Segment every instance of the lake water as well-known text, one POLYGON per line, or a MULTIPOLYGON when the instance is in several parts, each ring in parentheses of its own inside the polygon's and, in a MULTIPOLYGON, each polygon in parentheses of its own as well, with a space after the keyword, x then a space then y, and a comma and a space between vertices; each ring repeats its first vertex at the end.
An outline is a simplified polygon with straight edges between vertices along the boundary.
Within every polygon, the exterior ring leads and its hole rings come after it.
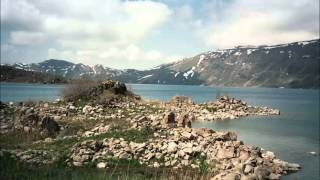
MULTIPOLYGON (((193 123, 193 127, 204 127, 211 128, 218 131, 235 131, 238 135, 238 139, 242 140, 247 144, 255 145, 274 152, 280 158, 287 161, 299 163, 302 167, 301 171, 283 177, 282 179, 319 179, 319 156, 312 156, 309 152, 313 151, 319 153, 319 90, 282 89, 266 88, 237 88, 217 87, 195 86, 159 85, 128 84, 128 88, 140 95, 145 99, 150 99, 169 100, 172 96, 179 95, 191 96, 196 103, 204 102, 215 99, 221 95, 227 95, 241 99, 252 105, 267 106, 280 109, 282 115, 278 116, 251 116, 242 118, 235 120, 229 120, 210 122, 193 123)), ((37 85, 10 83, 1 83, 0 93, 1 91, 1 101, 49 100, 54 100, 60 97, 63 89, 63 85, 37 85)))

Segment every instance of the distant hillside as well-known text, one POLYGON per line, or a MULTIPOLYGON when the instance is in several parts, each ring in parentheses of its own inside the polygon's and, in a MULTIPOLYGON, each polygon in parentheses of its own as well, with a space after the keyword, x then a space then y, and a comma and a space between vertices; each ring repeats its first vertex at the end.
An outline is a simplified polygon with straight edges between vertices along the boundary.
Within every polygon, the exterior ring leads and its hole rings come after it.
POLYGON ((258 46, 238 46, 234 48, 207 52, 169 64, 164 64, 148 70, 139 70, 131 69, 119 70, 99 65, 90 66, 79 63, 75 64, 67 61, 50 59, 40 63, 26 64, 18 63, 11 66, 23 70, 60 75, 68 79, 103 79, 110 78, 129 83, 144 83, 167 84, 182 84, 218 86, 257 87, 275 87, 298 88, 319 88, 320 77, 319 74, 320 50, 319 52, 320 39, 314 40, 304 41, 278 45, 268 46, 264 45, 258 46))
POLYGON ((177 72, 176 76, 188 78, 195 76, 206 85, 219 86, 256 87, 276 87, 299 88, 319 88, 320 76, 319 77, 320 68, 319 70, 320 54, 319 47, 320 43, 319 39, 317 40, 306 41, 280 45, 251 47, 239 46, 235 48, 203 53, 191 58, 187 58, 179 62, 170 64, 168 68, 177 72))
POLYGON ((14 82, 33 83, 44 83, 48 84, 59 83, 66 83, 67 81, 62 76, 32 71, 28 71, 21 69, 17 69, 13 67, 4 65, 1 65, 0 68, 0 81, 3 82, 14 82))

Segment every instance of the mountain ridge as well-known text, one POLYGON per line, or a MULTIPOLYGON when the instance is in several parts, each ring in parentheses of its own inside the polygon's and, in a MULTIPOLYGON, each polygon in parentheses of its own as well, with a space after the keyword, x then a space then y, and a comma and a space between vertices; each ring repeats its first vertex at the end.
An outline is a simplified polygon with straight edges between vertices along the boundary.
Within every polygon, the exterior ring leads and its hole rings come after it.
POLYGON ((252 46, 237 46, 233 48, 205 52, 192 57, 186 58, 172 63, 162 64, 150 69, 145 70, 127 69, 115 69, 98 64, 91 66, 80 63, 76 64, 68 61, 62 60, 52 59, 37 63, 28 64, 18 63, 11 65, 15 68, 59 75, 69 79, 90 78, 88 79, 102 78, 100 79, 111 78, 129 83, 170 84, 183 84, 198 85, 221 86, 250 87, 275 87, 298 88, 319 88, 319 83, 320 79, 319 72, 319 64, 320 58, 319 49, 320 39, 315 39, 311 40, 295 42, 284 44, 252 46))

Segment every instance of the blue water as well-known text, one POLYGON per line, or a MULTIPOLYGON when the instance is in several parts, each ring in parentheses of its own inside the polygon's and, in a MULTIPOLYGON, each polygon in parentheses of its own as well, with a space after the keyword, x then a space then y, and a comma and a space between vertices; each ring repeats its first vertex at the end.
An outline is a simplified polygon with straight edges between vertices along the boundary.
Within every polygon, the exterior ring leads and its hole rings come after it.
MULTIPOLYGON (((311 156, 308 152, 314 151, 319 153, 319 90, 282 89, 266 88, 236 88, 218 87, 194 86, 160 85, 152 85, 130 84, 127 87, 140 95, 145 99, 169 100, 172 96, 179 95, 191 96, 195 102, 199 103, 215 99, 221 95, 227 95, 241 99, 252 105, 267 106, 280 109, 282 115, 278 116, 252 116, 234 120, 229 120, 210 122, 193 123, 193 127, 204 127, 211 128, 215 130, 234 131, 238 134, 238 139, 242 140, 247 144, 255 145, 271 151, 275 152, 278 157, 287 161, 299 163, 302 167, 301 171, 283 177, 282 179, 319 179, 319 156, 311 156)), ((47 100, 53 100, 60 97, 63 85, 36 85, 9 83, 2 83, 0 88, 1 96, 1 101, 47 100)))
POLYGON ((49 101, 53 101, 59 98, 61 98, 63 89, 64 89, 64 85, 52 85, 36 84, 14 83, 0 83, 0 100, 4 102, 10 102, 8 101, 16 102, 21 101, 38 100, 49 101))

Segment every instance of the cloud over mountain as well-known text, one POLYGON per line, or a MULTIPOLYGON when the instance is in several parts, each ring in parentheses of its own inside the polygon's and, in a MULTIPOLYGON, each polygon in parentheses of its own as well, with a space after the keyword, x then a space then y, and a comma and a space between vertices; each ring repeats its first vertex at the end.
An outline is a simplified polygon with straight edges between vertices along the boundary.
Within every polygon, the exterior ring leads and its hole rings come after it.
POLYGON ((217 0, 210 0, 198 1, 194 0, 180 1, 167 0, 151 1, 91 0, 92 1, 62 0, 1 0, 1 61, 10 63, 17 62, 32 62, 50 58, 67 59, 88 64, 102 64, 117 68, 134 68, 143 69, 152 67, 162 63, 172 62, 199 52, 219 48, 232 47, 242 44, 271 44, 319 38, 319 0, 285 0, 281 1, 273 0, 268 1, 238 0, 227 1, 217 0))

